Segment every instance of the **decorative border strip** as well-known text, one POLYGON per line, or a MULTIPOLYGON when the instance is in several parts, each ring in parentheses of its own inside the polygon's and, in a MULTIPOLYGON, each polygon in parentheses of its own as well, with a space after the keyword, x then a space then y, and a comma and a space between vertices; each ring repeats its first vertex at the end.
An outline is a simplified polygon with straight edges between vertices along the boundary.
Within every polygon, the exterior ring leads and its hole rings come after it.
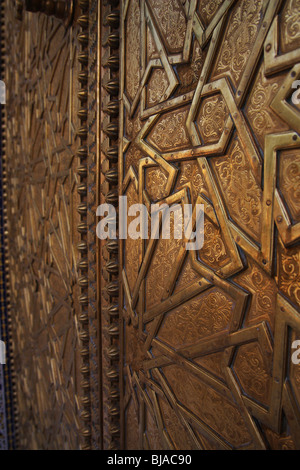
MULTIPOLYGON (((107 240, 99 242, 100 251, 101 285, 100 291, 101 297, 101 327, 102 349, 102 392, 103 414, 103 449, 115 450, 120 448, 120 384, 119 353, 120 349, 119 338, 119 266, 118 240, 107 240)), ((101 62, 101 102, 102 106, 101 119, 101 190, 100 203, 113 204, 117 209, 118 203, 118 163, 119 105, 118 97, 119 93, 119 49, 120 35, 119 31, 120 19, 120 13, 119 0, 103 0, 101 14, 101 43, 102 47, 101 62)))
POLYGON ((88 230, 87 221, 87 201, 88 197, 87 180, 87 169, 88 149, 87 145, 88 129, 87 123, 88 109, 88 69, 89 55, 88 51, 89 37, 88 33, 89 17, 89 0, 79 0, 80 15, 77 21, 80 27, 80 31, 78 35, 79 48, 78 59, 80 66, 80 70, 78 76, 79 87, 78 98, 80 102, 80 107, 78 113, 78 117, 80 121, 80 127, 77 133, 80 140, 80 146, 77 153, 79 160, 79 165, 77 170, 80 180, 77 189, 80 196, 80 203, 77 208, 78 212, 81 217, 81 221, 77 228, 81 238, 80 242, 77 247, 80 254, 78 265, 78 273, 79 277, 78 284, 82 292, 79 297, 80 311, 78 319, 80 324, 79 338, 81 342, 80 353, 82 360, 81 371, 82 379, 81 383, 82 395, 81 400, 83 408, 81 412, 81 418, 83 422, 83 426, 81 430, 81 450, 89 450, 91 447, 91 410, 90 389, 89 338, 89 324, 88 313, 89 297, 88 292, 89 280, 88 273, 89 269, 88 260, 88 249, 87 234, 88 230))
POLYGON ((91 446, 93 450, 98 450, 102 448, 102 418, 101 385, 102 381, 100 375, 100 325, 99 270, 97 269, 98 251, 98 243, 96 235, 96 210, 99 203, 98 185, 100 172, 100 138, 99 134, 100 124, 100 56, 99 45, 101 4, 96 0, 90 0, 89 5, 89 22, 88 31, 89 45, 88 82, 88 138, 87 142, 88 154, 87 162, 88 176, 87 211, 87 218, 88 268, 88 293, 89 299, 88 310, 89 332, 89 364, 90 368, 91 430, 91 446))
MULTIPOLYGON (((5 406, 5 410, 0 409, 0 413, 4 412, 4 416, 7 434, 4 446, 11 450, 16 449, 18 444, 18 422, 16 392, 14 368, 11 315, 10 300, 10 281, 8 249, 8 242, 7 237, 8 233, 7 206, 7 170, 5 150, 6 146, 6 115, 5 106, 1 105, 0 153, 0 339, 6 343, 6 364, 1 366, 0 388, 4 380, 4 394, 1 398, 6 400, 1 404, 5 406)), ((0 69, 1 79, 5 82, 5 39, 6 34, 5 21, 5 1, 1 0, 0 8, 0 69)), ((2 444, 0 441, 0 449, 2 444)))
POLYGON ((84 409, 81 416, 85 424, 81 433, 83 438, 82 449, 116 449, 120 448, 119 379, 119 307, 118 303, 119 283, 118 242, 114 240, 100 242, 96 235, 96 209, 100 203, 108 202, 117 206, 118 198, 118 125, 119 103, 117 98, 119 89, 119 17, 118 0, 82 0, 78 3, 82 11, 77 23, 82 27, 78 37, 80 45, 79 60, 81 67, 78 78, 80 85, 79 97, 81 108, 78 114, 81 124, 78 133, 80 140, 80 147, 77 154, 80 160, 78 171, 81 179, 77 189, 82 199, 77 209, 81 216, 81 222, 78 227, 81 239, 78 249, 81 254, 78 266, 80 274, 79 279, 81 312, 79 318, 81 325, 80 338, 82 343, 81 354, 83 362, 81 369, 83 394, 82 401, 84 409))
MULTIPOLYGON (((80 353, 82 360, 81 369, 82 409, 80 415, 83 425, 81 431, 81 449, 86 450, 92 448, 116 449, 120 448, 119 381, 119 308, 118 302, 119 284, 118 241, 110 240, 102 244, 96 238, 96 207, 103 202, 118 204, 118 122, 119 104, 117 98, 119 87, 119 17, 118 0, 79 0, 80 15, 77 22, 80 27, 78 38, 78 59, 80 70, 78 75, 80 108, 78 114, 80 125, 77 132, 80 144, 77 154, 79 161, 77 172, 80 178, 77 188, 80 198, 80 202, 77 209, 82 219, 77 228, 80 235, 78 269, 78 285, 81 290, 78 300, 80 307, 78 321, 80 325, 79 338, 81 342, 80 353), (100 78, 103 84, 100 90, 100 78)), ((5 260, 6 282, 9 283, 9 271, 7 265, 7 248, 5 244, 5 260)), ((15 388, 12 382, 8 393, 14 393, 14 406, 16 406, 15 388)), ((3 190, 7 183, 4 162, 3 175, 3 190)), ((5 49, 5 40, 1 37, 1 53, 5 49)), ((12 397, 8 396, 7 403, 12 403, 12 397)), ((15 432, 14 424, 12 419, 11 430, 15 432)), ((1 18, 3 22, 5 17, 3 11, 1 18)), ((6 117, 2 114, 2 124, 6 117)), ((17 424, 16 414, 13 421, 17 424)))

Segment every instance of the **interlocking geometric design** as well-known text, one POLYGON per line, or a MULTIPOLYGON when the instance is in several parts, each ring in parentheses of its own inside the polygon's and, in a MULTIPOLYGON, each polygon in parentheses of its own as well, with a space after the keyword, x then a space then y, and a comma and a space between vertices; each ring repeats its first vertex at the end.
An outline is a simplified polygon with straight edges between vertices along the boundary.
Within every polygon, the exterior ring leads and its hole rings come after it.
POLYGON ((14 354, 17 376, 16 396, 19 410, 20 448, 59 449, 80 448, 203 449, 300 449, 300 367, 291 363, 292 343, 300 337, 300 219, 300 120, 299 107, 292 102, 293 83, 300 78, 299 0, 123 0, 121 20, 117 0, 78 0, 73 25, 68 29, 55 19, 24 13, 22 24, 15 21, 12 1, 5 0, 7 108, 7 188, 14 354), (187 252, 181 240, 121 241, 97 241, 95 208, 102 202, 118 205, 118 195, 127 195, 129 204, 144 203, 149 210, 151 202, 205 204, 205 242, 201 251, 187 252), (119 44, 122 68, 119 72, 119 44))
POLYGON ((78 52, 80 48, 78 36, 79 28, 75 25, 68 29, 56 19, 36 14, 24 13, 22 24, 16 21, 14 8, 10 0, 5 7, 7 57, 6 70, 6 80, 8 84, 7 117, 7 135, 8 175, 9 184, 8 191, 9 246, 10 258, 14 353, 17 378, 17 397, 20 420, 20 447, 27 449, 78 449, 81 444, 80 432, 83 427, 84 413, 82 403, 87 384, 82 378, 82 357, 85 353, 82 343, 82 328, 80 322, 81 304, 85 302, 85 297, 81 294, 78 269, 79 251, 77 247, 82 238, 78 230, 81 220, 77 209, 81 203, 82 184, 80 179, 82 172, 78 167, 78 160, 75 155, 80 143, 77 133, 81 134, 78 117, 79 105, 78 93, 80 89, 78 80, 79 68, 78 52))
POLYGON ((121 93, 120 194, 128 196, 128 203, 177 202, 201 203, 205 205, 205 240, 203 250, 188 253, 179 240, 125 241, 121 243, 123 322, 121 361, 122 381, 122 441, 125 448, 156 449, 300 449, 299 367, 291 363, 291 341, 300 336, 299 203, 300 109, 291 102, 292 83, 299 78, 300 16, 299 1, 239 0, 212 1, 192 0, 125 0, 122 12, 122 72, 121 93))

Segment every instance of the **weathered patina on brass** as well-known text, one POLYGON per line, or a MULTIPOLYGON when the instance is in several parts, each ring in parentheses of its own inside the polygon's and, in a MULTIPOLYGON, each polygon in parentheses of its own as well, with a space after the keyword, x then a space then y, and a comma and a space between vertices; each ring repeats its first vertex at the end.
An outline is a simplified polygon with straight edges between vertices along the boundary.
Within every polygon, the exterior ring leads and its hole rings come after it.
POLYGON ((74 0, 15 0, 16 11, 16 15, 19 20, 23 19, 22 18, 22 13, 24 9, 30 12, 37 13, 41 12, 49 16, 53 16, 60 19, 65 21, 66 25, 68 25, 72 19, 74 11, 74 0))
POLYGON ((7 214, 6 255, 9 268, 16 385, 13 395, 18 412, 19 448, 146 449, 300 449, 300 366, 292 363, 292 345, 300 336, 300 107, 292 98, 295 82, 300 80, 300 13, 298 0, 142 0, 4 1, 7 103, 5 110, 5 178, 7 214), (128 197, 128 205, 144 204, 149 212, 152 203, 205 205, 205 241, 202 250, 187 252, 183 240, 98 240, 96 236, 96 207, 107 202, 117 208, 119 195, 128 197))
POLYGON ((119 172, 119 194, 128 196, 128 204, 143 203, 149 208, 153 202, 205 204, 205 246, 198 252, 187 252, 180 240, 150 240, 146 243, 127 240, 119 243, 122 266, 121 312, 123 319, 120 369, 123 373, 121 405, 122 446, 128 449, 227 449, 300 449, 300 368, 291 362, 291 343, 300 336, 300 260, 299 256, 300 122, 299 107, 291 101, 293 83, 299 79, 300 11, 297 1, 197 1, 125 0, 122 11, 122 61, 119 172))

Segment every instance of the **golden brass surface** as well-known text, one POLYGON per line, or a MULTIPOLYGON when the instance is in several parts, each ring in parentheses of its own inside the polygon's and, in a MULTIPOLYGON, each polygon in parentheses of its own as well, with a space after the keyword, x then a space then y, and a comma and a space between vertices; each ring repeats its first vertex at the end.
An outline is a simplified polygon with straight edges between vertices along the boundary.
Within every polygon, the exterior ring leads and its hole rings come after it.
POLYGON ((179 240, 120 241, 120 252, 122 280, 121 298, 123 319, 120 368, 123 372, 121 404, 121 445, 128 449, 300 449, 299 391, 300 366, 293 365, 291 343, 300 335, 299 258, 300 118, 299 107, 291 101, 293 83, 299 78, 300 14, 299 5, 295 0, 277 1, 125 0, 122 11, 120 141, 119 162, 119 194, 128 196, 128 204, 144 203, 150 212, 150 204, 158 201, 170 204, 180 201, 205 205, 204 247, 197 252, 187 252, 179 240))
POLYGON ((6 257, 9 274, 15 374, 15 392, 20 449, 199 449, 300 449, 300 365, 292 363, 292 343, 300 338, 300 106, 293 100, 294 84, 300 79, 300 15, 299 0, 93 0, 61 1, 5 0, 3 21, 5 25, 7 104, 5 111, 5 204, 7 208, 6 257), (184 239, 123 240, 98 240, 96 209, 102 203, 112 204, 118 212, 119 196, 127 196, 128 204, 144 204, 149 212, 152 203, 204 205, 204 244, 201 250, 187 252, 184 239))
POLYGON ((91 441, 90 416, 90 353, 86 346, 90 338, 88 325, 84 318, 89 301, 88 288, 90 278, 86 261, 87 187, 87 173, 84 164, 86 154, 82 151, 87 141, 87 134, 82 131, 86 118, 78 111, 83 109, 81 95, 87 93, 86 84, 82 84, 81 75, 88 68, 78 60, 88 47, 82 36, 86 30, 85 12, 87 6, 78 7, 75 13, 78 23, 68 29, 55 17, 66 18, 71 10, 72 2, 25 2, 30 11, 42 11, 54 16, 23 14, 22 22, 16 22, 14 6, 10 0, 5 5, 6 62, 5 67, 8 90, 6 113, 6 129, 8 165, 7 172, 10 183, 8 194, 8 226, 9 258, 14 317, 12 330, 16 376, 16 398, 19 421, 19 447, 26 449, 88 449, 91 441), (78 151, 80 160, 75 157, 78 151))
POLYGON ((64 20, 66 26, 70 25, 74 12, 74 0, 15 0, 16 16, 17 19, 22 20, 22 14, 24 10, 30 12, 37 13, 41 12, 49 16, 53 16, 62 20, 64 20))

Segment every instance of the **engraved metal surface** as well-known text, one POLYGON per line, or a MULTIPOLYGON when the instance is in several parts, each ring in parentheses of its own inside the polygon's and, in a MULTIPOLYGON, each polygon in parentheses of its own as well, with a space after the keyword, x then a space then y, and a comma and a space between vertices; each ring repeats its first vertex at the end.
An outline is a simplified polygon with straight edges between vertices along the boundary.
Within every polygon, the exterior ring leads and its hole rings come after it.
MULTIPOLYGON (((300 257, 299 252, 300 122, 299 107, 291 101, 293 83, 300 78, 299 0, 77 0, 73 23, 64 25, 54 17, 22 11, 22 1, 5 1, 8 100, 7 111, 7 167, 4 179, 7 187, 12 308, 14 313, 14 356, 18 380, 13 392, 18 402, 19 448, 60 449, 300 449, 300 367, 291 363, 291 343, 300 337, 300 257), (187 252, 180 240, 99 241, 96 237, 96 206, 105 202, 118 206, 118 195, 127 195, 129 204, 155 202, 205 204, 205 245, 199 252, 187 252)), ((40 2, 38 8, 48 8, 72 2, 40 2)))
POLYGON ((292 83, 300 77, 299 60, 299 2, 292 0, 226 0, 222 1, 182 0, 125 0, 121 13, 122 43, 121 48, 119 194, 128 196, 129 203, 175 202, 183 200, 205 204, 205 240, 203 250, 187 253, 179 240, 120 241, 122 326, 120 370, 121 374, 121 446, 129 449, 300 449, 299 367, 291 363, 291 341, 300 334, 299 181, 300 123, 299 107, 291 103, 292 83))
POLYGON ((118 129, 118 79, 119 19, 118 2, 90 0, 55 2, 6 2, 6 3, 6 41, 8 48, 6 79, 9 84, 7 137, 9 141, 8 154, 12 156, 8 170, 9 198, 10 269, 12 273, 13 307, 16 311, 14 329, 14 351, 18 376, 17 398, 20 420, 20 448, 61 449, 119 448, 119 394, 117 388, 118 366, 118 243, 100 244, 96 236, 96 209, 100 202, 114 200, 118 182, 116 133, 118 129), (64 25, 55 16, 62 18, 67 15, 61 13, 69 13, 64 25))
MULTIPOLYGON (((4 342, 1 346, 2 358, 0 366, 0 450, 12 450, 16 449, 18 441, 18 417, 16 407, 16 394, 14 368, 14 358, 12 354, 12 315, 10 299, 10 278, 8 246, 8 240, 7 199, 7 191, 8 183, 7 174, 6 131, 6 108, 1 99, 0 120, 1 120, 0 139, 0 340, 4 342)), ((6 49, 5 30, 4 7, 3 2, 0 3, 0 43, 1 47, 0 62, 0 76, 2 81, 5 81, 5 59, 6 49)))
POLYGON ((84 72, 87 43, 85 32, 87 21, 83 14, 89 3, 81 0, 75 13, 76 22, 68 29, 57 19, 41 14, 25 13, 22 22, 15 21, 14 5, 8 0, 5 5, 6 59, 7 107, 7 160, 9 238, 12 308, 14 312, 13 335, 14 355, 17 376, 16 389, 20 426, 19 448, 28 449, 74 449, 90 447, 89 385, 89 352, 86 346, 89 340, 89 333, 83 318, 88 300, 86 284, 83 280, 83 273, 86 269, 86 256, 81 256, 85 234, 86 215, 81 206, 87 199, 86 172, 81 151, 86 141, 86 133, 82 123, 82 109, 86 108, 87 92, 82 76, 84 72))
MULTIPOLYGON (((103 448, 112 450, 120 448, 120 392, 118 387, 119 373, 119 305, 118 301, 119 291, 119 257, 118 242, 114 240, 99 240, 98 245, 98 269, 99 275, 98 294, 101 300, 101 359, 100 363, 101 371, 102 429, 103 448)), ((118 206, 118 128, 119 104, 118 100, 119 86, 119 52, 120 36, 119 32, 120 18, 120 8, 118 0, 108 0, 101 2, 100 40, 101 44, 101 111, 98 116, 101 123, 101 153, 100 164, 101 172, 98 177, 98 203, 107 203, 118 206)))
POLYGON ((22 20, 23 11, 27 11, 35 13, 41 12, 49 16, 53 16, 62 20, 63 20, 65 25, 69 26, 73 18, 74 12, 74 0, 15 0, 16 16, 17 19, 22 20))

